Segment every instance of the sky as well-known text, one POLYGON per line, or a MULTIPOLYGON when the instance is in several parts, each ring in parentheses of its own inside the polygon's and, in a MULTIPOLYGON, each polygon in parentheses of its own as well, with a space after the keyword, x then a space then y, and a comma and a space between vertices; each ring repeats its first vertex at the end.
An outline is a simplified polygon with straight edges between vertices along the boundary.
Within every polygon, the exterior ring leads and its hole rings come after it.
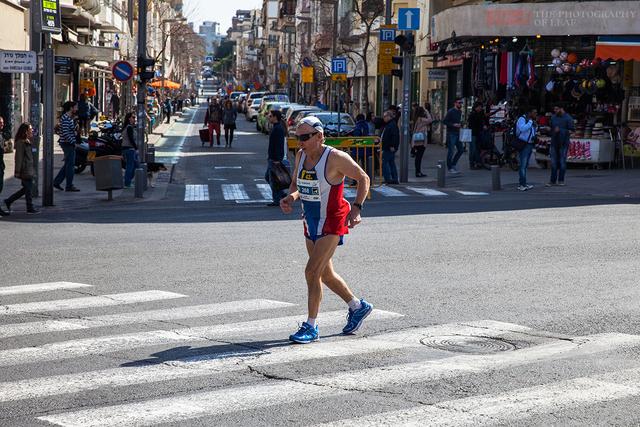
POLYGON ((189 21, 195 23, 194 30, 198 31, 199 26, 202 21, 207 21, 220 22, 221 34, 226 34, 227 29, 231 26, 231 22, 232 18, 235 14, 236 10, 241 9, 250 9, 261 8, 262 4, 262 0, 185 0, 184 10, 189 21))

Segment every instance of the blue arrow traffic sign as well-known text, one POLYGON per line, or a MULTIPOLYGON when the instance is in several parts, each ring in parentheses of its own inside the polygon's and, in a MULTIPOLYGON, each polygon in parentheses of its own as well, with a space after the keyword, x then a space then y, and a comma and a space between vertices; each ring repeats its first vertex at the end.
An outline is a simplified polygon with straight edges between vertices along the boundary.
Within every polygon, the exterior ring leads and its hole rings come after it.
POLYGON ((134 68, 129 62, 125 61, 119 61, 113 65, 112 70, 113 75, 116 80, 123 82, 130 80, 133 76, 134 72, 134 68))
POLYGON ((400 8, 398 14, 398 29, 406 31, 413 30, 418 30, 420 26, 420 8, 400 8))
POLYGON ((347 60, 346 58, 336 57, 337 58, 332 58, 332 65, 331 70, 332 74, 347 74, 347 60))

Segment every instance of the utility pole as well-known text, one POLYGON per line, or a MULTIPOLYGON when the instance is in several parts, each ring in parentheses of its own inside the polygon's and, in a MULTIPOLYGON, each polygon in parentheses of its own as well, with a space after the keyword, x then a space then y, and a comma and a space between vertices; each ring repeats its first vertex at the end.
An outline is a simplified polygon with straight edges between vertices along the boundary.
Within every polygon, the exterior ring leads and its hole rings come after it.
POLYGON ((52 43, 52 38, 50 33, 45 33, 45 48, 43 52, 43 99, 44 103, 43 150, 43 179, 42 183, 43 201, 43 206, 54 206, 53 183, 54 129, 55 115, 54 86, 54 66, 54 53, 52 43))
POLYGON ((403 87, 402 110, 401 116, 402 124, 402 129, 399 154, 400 156, 400 182, 404 183, 408 182, 408 165, 409 157, 408 148, 410 141, 410 129, 411 85, 411 76, 413 65, 413 53, 409 51, 405 51, 403 55, 403 87))
MULTIPOLYGON (((34 155, 35 171, 34 184, 32 189, 34 198, 39 196, 38 186, 39 170, 38 164, 39 160, 40 144, 42 132, 41 125, 41 118, 42 114, 41 103, 41 76, 39 68, 35 73, 30 75, 29 94, 30 106, 29 121, 34 130, 33 143, 36 148, 34 155)), ((30 6, 30 50, 39 54, 42 50, 42 43, 41 2, 33 1, 30 6)))
MULTIPOLYGON (((390 104, 391 78, 388 74, 383 76, 382 89, 383 93, 382 100, 383 111, 385 111, 389 108, 390 104)), ((391 25, 392 5, 392 0, 386 0, 385 11, 385 25, 391 25)))
MULTIPOLYGON (((136 139, 139 147, 140 167, 135 172, 135 198, 142 198, 146 187, 147 176, 146 165, 146 152, 147 150, 145 138, 146 116, 145 102, 146 100, 146 81, 139 75, 137 94, 137 132, 136 139)), ((138 70, 146 69, 147 21, 147 0, 138 0, 138 33, 137 37, 138 45, 137 52, 138 70)))

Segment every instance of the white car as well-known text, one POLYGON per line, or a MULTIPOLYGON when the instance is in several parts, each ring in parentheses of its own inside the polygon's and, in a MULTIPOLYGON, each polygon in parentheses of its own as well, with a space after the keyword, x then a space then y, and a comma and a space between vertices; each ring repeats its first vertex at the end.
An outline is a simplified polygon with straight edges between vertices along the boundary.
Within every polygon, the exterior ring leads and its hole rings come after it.
POLYGON ((257 119, 258 111, 260 107, 262 100, 262 98, 254 98, 251 104, 247 109, 245 116, 247 121, 254 121, 257 119))

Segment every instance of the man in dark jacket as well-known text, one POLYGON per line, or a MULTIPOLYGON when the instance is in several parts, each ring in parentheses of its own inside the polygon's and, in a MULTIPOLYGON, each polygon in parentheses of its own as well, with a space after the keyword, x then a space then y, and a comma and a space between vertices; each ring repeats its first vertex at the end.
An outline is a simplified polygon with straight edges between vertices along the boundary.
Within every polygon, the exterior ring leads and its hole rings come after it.
POLYGON ((63 114, 60 119, 60 137, 58 142, 62 149, 64 154, 64 165, 60 170, 54 180, 53 185, 57 190, 64 190, 61 186, 62 180, 66 181, 66 186, 65 191, 72 192, 81 191, 73 185, 75 161, 75 149, 77 133, 74 118, 78 111, 78 107, 76 103, 72 101, 68 101, 63 104, 63 114))
POLYGON ((554 114, 551 118, 551 134, 552 134, 550 147, 551 167, 551 172, 550 181, 547 186, 557 185, 564 186, 568 151, 570 142, 570 132, 574 130, 574 125, 573 118, 566 112, 562 106, 554 106, 554 114))
POLYGON ((447 156, 447 167, 450 174, 460 174, 456 167, 458 161, 464 151, 464 147, 459 138, 460 137, 460 133, 462 114, 462 99, 456 99, 453 107, 447 113, 443 121, 446 126, 447 132, 447 147, 448 151, 447 156), (454 156, 454 148, 457 150, 454 156))
MULTIPOLYGON (((277 189, 271 179, 271 171, 275 164, 285 162, 285 147, 286 141, 285 132, 282 123, 282 112, 279 110, 272 110, 270 113, 268 118, 272 126, 271 132, 269 137, 268 156, 268 167, 265 175, 265 179, 270 185, 272 193, 272 202, 267 205, 270 206, 280 206, 280 200, 287 195, 283 189, 277 189)), ((284 166, 288 166, 286 162, 284 166)))
POLYGON ((383 176, 386 184, 399 184, 397 170, 395 162, 395 155, 399 147, 400 141, 399 143, 400 138, 398 126, 395 120, 394 113, 388 110, 384 114, 383 118, 385 122, 385 126, 382 135, 382 164, 383 176))
POLYGON ((221 129, 221 124, 223 117, 223 110, 221 106, 218 102, 217 98, 213 98, 209 105, 205 116, 205 120, 204 124, 208 127, 209 135, 210 147, 214 146, 213 145, 213 133, 215 129, 217 141, 217 145, 220 145, 221 129))

